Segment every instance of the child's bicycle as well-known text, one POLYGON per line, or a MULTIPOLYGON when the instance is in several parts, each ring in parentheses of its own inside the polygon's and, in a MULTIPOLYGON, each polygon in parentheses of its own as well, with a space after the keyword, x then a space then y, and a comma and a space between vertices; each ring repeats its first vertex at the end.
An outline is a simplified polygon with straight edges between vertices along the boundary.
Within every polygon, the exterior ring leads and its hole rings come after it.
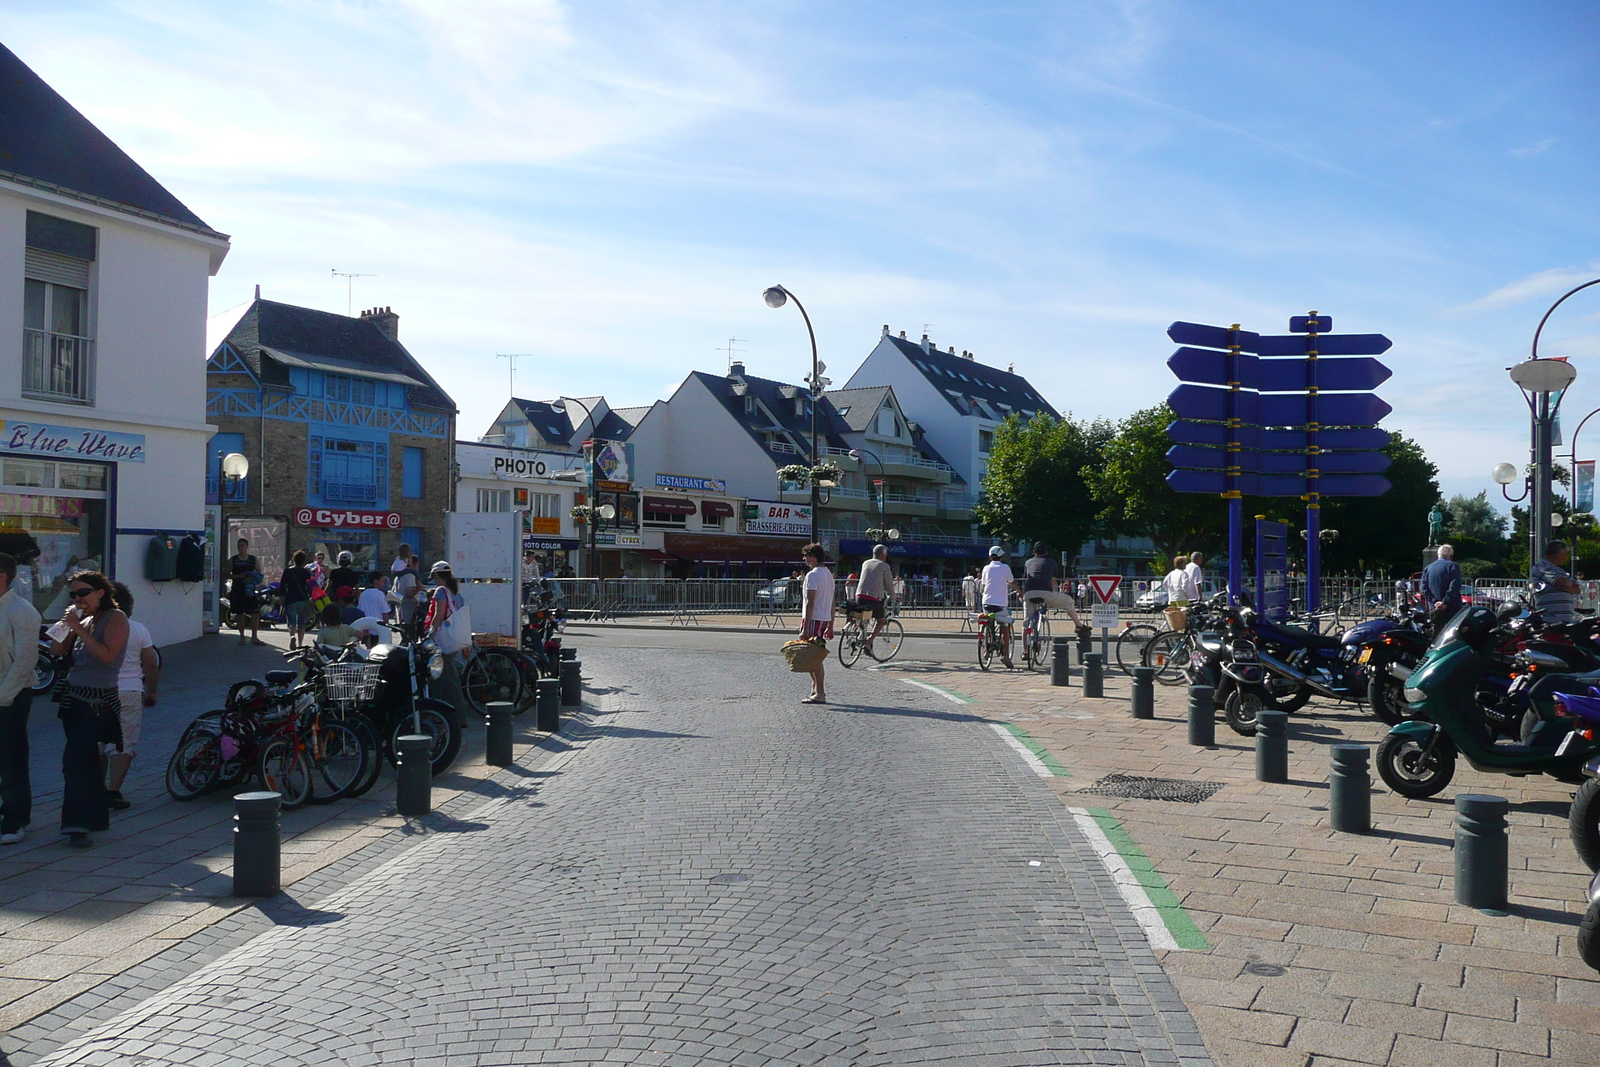
POLYGON ((872 636, 874 621, 870 609, 863 610, 855 600, 845 604, 846 622, 840 632, 837 653, 840 663, 847 668, 851 668, 864 652, 879 663, 889 662, 898 652, 904 640, 904 629, 898 618, 898 603, 889 608, 889 616, 876 636, 872 636))
POLYGON ((977 661, 981 670, 988 671, 996 654, 1000 654, 1003 662, 1010 667, 1010 649, 1006 646, 1001 627, 1002 622, 1009 623, 1009 613, 1005 613, 1008 617, 1003 620, 996 618, 999 613, 984 611, 973 617, 978 624, 977 636, 978 642, 977 661))

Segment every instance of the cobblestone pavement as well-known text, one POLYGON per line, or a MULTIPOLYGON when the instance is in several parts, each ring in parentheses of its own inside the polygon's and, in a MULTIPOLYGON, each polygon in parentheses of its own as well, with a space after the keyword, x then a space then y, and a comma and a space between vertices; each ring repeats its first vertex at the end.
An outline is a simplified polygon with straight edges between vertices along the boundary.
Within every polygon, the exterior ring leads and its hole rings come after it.
POLYGON ((1150 883, 1164 886, 1206 943, 1201 951, 1158 952, 1218 1063, 1226 1067, 1347 1067, 1358 1064, 1398 1067, 1570 1067, 1600 1063, 1600 976, 1576 958, 1575 936, 1589 876, 1572 849, 1565 821, 1573 787, 1548 778, 1481 774, 1462 763, 1451 786, 1431 800, 1405 800, 1372 776, 1373 832, 1362 835, 1334 833, 1327 824, 1329 744, 1353 740, 1376 746, 1386 729, 1358 707, 1317 701, 1289 718, 1290 782, 1266 785, 1254 779, 1253 743, 1217 721, 1215 747, 1188 746, 1184 690, 1158 687, 1155 719, 1132 719, 1127 677, 1110 674, 1105 699, 1085 699, 1078 686, 1052 687, 1043 675, 930 665, 900 672, 902 679, 937 685, 965 696, 976 713, 1009 723, 1062 771, 1047 782, 1067 805, 1102 809, 1148 861, 1150 883), (1489 793, 1510 799, 1510 906, 1507 913, 1485 913, 1453 903, 1453 801, 1460 793, 1489 793), (1217 790, 1195 804, 1121 796, 1112 774, 1215 783, 1217 790))
POLYGON ((878 674, 832 672, 834 706, 798 705, 802 684, 775 657, 624 649, 584 651, 590 670, 613 690, 600 698, 592 741, 510 776, 503 794, 461 817, 461 832, 435 835, 307 908, 308 919, 275 928, 154 995, 44 1061, 53 1064, 525 1064, 538 1062, 676 1064, 1210 1064, 1194 1026, 1101 863, 1063 806, 993 731, 944 699, 878 674))

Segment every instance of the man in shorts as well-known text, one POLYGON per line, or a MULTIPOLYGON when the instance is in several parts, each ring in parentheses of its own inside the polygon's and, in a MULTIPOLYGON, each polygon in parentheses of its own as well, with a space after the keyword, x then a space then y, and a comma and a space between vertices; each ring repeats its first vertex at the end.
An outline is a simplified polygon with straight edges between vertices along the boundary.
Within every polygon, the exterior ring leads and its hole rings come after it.
MULTIPOLYGON (((1038 615, 1042 615, 1046 610, 1044 599, 1039 597, 1030 598, 1032 593, 1061 591, 1061 582, 1057 576, 1058 570, 1057 560, 1048 555, 1044 542, 1034 542, 1033 555, 1025 562, 1025 577, 1022 594, 1030 628, 1035 626, 1038 615)), ((1066 610, 1075 628, 1082 629, 1083 624, 1073 605, 1069 603, 1066 610)))
POLYGON ((1004 550, 996 544, 989 549, 989 562, 980 574, 980 585, 984 611, 994 613, 1001 626, 1003 663, 1008 669, 1013 666, 1010 655, 1013 636, 1008 607, 1010 591, 1020 591, 1011 569, 1004 561, 1004 550))
POLYGON ((883 543, 873 546, 872 558, 863 563, 855 593, 858 610, 865 612, 870 611, 875 621, 873 628, 865 643, 865 647, 870 656, 872 643, 882 629, 887 616, 887 605, 893 586, 893 572, 887 561, 888 549, 883 543))

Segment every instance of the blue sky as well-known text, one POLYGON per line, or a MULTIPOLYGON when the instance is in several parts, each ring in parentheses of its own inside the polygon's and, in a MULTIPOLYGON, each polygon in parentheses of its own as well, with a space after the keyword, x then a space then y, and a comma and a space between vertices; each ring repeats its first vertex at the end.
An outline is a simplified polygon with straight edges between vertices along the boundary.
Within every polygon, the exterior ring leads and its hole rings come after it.
MULTIPOLYGON (((621 406, 665 397, 690 369, 721 369, 732 336, 752 373, 798 381, 809 355, 798 314, 764 307, 760 290, 781 281, 807 302, 831 376, 842 383, 887 324, 1025 374, 1063 411, 1116 418, 1169 392, 1167 323, 1180 318, 1279 333, 1291 313, 1330 312, 1339 330, 1389 334, 1391 424, 1422 440, 1450 492, 1476 492, 1495 462, 1526 456, 1526 410, 1503 369, 1525 355, 1538 316, 1566 287, 1600 275, 1600 6, 1576 3, 764 3, 459 2, 438 0, 64 3, 0 10, 0 38, 235 245, 211 291, 214 312, 248 299, 256 283, 272 298, 343 312, 346 286, 329 269, 374 273, 355 282, 355 306, 394 306, 404 340, 459 401, 463 437, 479 434, 507 396, 505 352, 534 353, 517 366, 519 396, 606 394, 621 406)), ((1575 356, 1581 374, 1566 403, 1576 417, 1600 402, 1599 287, 1568 302, 1546 330, 1540 354, 1575 356)), ((1582 453, 1600 454, 1600 430, 1589 428, 1582 453)))

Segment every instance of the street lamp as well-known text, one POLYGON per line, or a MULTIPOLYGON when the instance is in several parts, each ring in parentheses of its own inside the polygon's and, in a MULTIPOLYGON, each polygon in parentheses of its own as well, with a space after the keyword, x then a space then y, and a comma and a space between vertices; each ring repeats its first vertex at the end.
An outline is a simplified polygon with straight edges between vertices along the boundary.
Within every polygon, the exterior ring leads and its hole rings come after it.
MULTIPOLYGON (((799 300, 781 285, 776 285, 766 289, 763 294, 764 303, 775 310, 782 307, 791 299, 803 316, 810 340, 812 357, 812 369, 810 377, 806 381, 811 393, 810 459, 813 472, 819 465, 818 406, 829 380, 821 377, 826 365, 819 363, 815 336, 808 314, 799 300)), ((809 479, 811 494, 811 515, 810 542, 817 543, 819 539, 820 484, 815 474, 809 479)))
POLYGON ((221 464, 221 472, 227 480, 230 489, 236 485, 248 475, 249 469, 249 462, 246 456, 237 452, 231 452, 222 457, 221 464))
MULTIPOLYGON (((584 409, 586 421, 591 421, 591 432, 587 442, 589 454, 587 465, 589 512, 586 518, 589 528, 589 571, 591 577, 599 578, 597 539, 598 519, 608 520, 614 516, 616 510, 609 505, 596 506, 597 495, 596 464, 594 455, 595 431, 592 408, 576 398, 572 401, 584 409)), ((551 402, 551 409, 565 414, 567 398, 558 398, 551 402)))
POLYGON ((1532 425, 1533 468, 1531 478, 1531 534, 1533 541, 1530 558, 1538 559, 1550 538, 1551 490, 1553 455, 1553 425, 1562 397, 1577 375, 1576 369, 1562 359, 1541 359, 1534 357, 1509 369, 1510 377, 1523 393, 1529 406, 1532 425))
POLYGON ((850 450, 849 455, 858 460, 862 458, 863 454, 870 456, 879 467, 880 477, 877 496, 879 517, 879 530, 884 539, 897 540, 900 535, 900 530, 887 527, 885 511, 886 487, 886 472, 880 457, 874 452, 868 449, 859 448, 850 450))

